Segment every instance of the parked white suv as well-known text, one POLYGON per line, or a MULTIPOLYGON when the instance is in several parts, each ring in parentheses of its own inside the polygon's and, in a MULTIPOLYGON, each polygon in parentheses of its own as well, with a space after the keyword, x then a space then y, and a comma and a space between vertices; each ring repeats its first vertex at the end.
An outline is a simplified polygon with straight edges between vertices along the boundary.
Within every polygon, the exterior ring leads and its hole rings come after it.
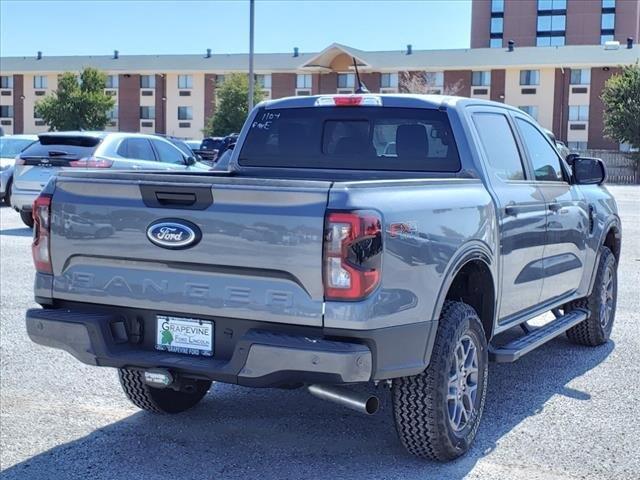
POLYGON ((38 135, 38 141, 29 146, 16 158, 11 203, 14 209, 19 212, 24 223, 30 227, 34 226, 31 211, 33 202, 52 175, 61 170, 70 169, 93 169, 178 170, 209 170, 208 166, 199 162, 194 157, 186 156, 179 148, 160 136, 128 133, 96 132, 50 132, 38 135))
POLYGON ((4 200, 6 204, 10 204, 15 157, 23 150, 39 138, 34 135, 9 135, 0 137, 0 200, 4 200))

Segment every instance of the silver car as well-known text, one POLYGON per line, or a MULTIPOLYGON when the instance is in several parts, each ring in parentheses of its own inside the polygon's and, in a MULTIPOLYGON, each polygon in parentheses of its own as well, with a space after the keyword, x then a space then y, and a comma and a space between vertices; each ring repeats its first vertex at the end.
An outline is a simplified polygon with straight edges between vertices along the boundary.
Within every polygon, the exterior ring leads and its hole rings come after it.
POLYGON ((160 136, 128 133, 96 132, 50 132, 38 135, 37 141, 24 150, 16 159, 11 201, 13 208, 19 212, 24 223, 30 227, 34 224, 31 215, 32 203, 53 174, 61 170, 70 169, 92 169, 179 170, 196 170, 207 171, 209 167, 197 161, 194 157, 188 156, 170 142, 160 136))
POLYGON ((36 135, 10 135, 0 137, 0 201, 4 200, 5 203, 10 204, 10 199, 12 187, 12 180, 14 169, 14 165, 15 157, 27 147, 39 139, 36 135))

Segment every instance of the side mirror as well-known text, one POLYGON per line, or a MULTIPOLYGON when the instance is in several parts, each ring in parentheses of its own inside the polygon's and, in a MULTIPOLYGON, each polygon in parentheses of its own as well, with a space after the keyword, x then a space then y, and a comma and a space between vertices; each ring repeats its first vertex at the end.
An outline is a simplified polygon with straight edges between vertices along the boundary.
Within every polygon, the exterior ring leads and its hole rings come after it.
POLYGON ((581 156, 577 153, 571 153, 567 155, 565 159, 568 165, 573 166, 574 160, 578 158, 581 156))
POLYGON ((188 166, 194 165, 195 164, 197 160, 192 156, 190 156, 185 158, 185 164, 188 166))
POLYGON ((574 181, 576 184, 591 185, 600 185, 606 181, 606 168, 604 163, 601 159, 585 157, 575 157, 572 164, 574 181))

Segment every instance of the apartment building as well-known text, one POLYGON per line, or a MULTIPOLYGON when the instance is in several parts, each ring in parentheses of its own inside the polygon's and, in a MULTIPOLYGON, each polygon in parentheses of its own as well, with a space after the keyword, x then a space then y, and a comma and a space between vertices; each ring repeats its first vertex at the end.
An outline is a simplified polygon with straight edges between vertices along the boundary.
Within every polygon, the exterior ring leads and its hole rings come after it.
MULTIPOLYGON (((353 65, 355 57, 363 81, 371 92, 392 93, 444 93, 504 102, 522 108, 575 149, 596 148, 616 149, 620 147, 603 136, 602 103, 599 97, 606 80, 622 67, 639 61, 640 49, 631 42, 625 44, 560 46, 545 48, 533 47, 482 48, 451 50, 414 50, 411 46, 399 51, 365 51, 334 43, 318 53, 302 53, 295 49, 292 53, 260 54, 255 56, 256 83, 267 99, 298 95, 352 93, 357 88, 353 65)), ((185 138, 201 138, 205 122, 215 111, 216 91, 230 72, 247 72, 248 55, 213 54, 208 50, 204 55, 125 55, 50 57, 39 54, 33 57, 6 57, 0 59, 0 121, 6 133, 38 133, 48 128, 37 115, 36 100, 56 89, 58 76, 65 71, 78 72, 90 65, 108 74, 105 91, 116 98, 116 106, 111 114, 110 130, 154 132, 185 138)))
POLYGON ((473 0, 472 15, 471 48, 498 48, 507 47, 509 41, 514 42, 516 46, 552 46, 575 45, 595 45, 613 41, 625 43, 629 37, 637 41, 640 36, 640 0, 473 0))

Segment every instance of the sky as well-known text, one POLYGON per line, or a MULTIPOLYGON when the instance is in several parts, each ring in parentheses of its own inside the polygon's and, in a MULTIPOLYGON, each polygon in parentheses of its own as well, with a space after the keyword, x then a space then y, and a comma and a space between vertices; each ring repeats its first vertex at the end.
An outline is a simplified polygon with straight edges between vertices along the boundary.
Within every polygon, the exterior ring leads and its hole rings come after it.
MULTIPOLYGON (((116 49, 122 54, 162 54, 203 53, 210 47, 214 53, 233 53, 248 52, 249 20, 249 0, 161 0, 90 0, 62 1, 0 0, 0 56, 35 56, 38 50, 45 55, 110 55, 116 49)), ((470 39, 471 0, 362 0, 358 1, 336 0, 256 0, 255 15, 255 51, 259 53, 292 51, 295 46, 302 52, 318 51, 335 42, 366 50, 402 50, 410 43, 415 49, 469 48, 470 39)))

